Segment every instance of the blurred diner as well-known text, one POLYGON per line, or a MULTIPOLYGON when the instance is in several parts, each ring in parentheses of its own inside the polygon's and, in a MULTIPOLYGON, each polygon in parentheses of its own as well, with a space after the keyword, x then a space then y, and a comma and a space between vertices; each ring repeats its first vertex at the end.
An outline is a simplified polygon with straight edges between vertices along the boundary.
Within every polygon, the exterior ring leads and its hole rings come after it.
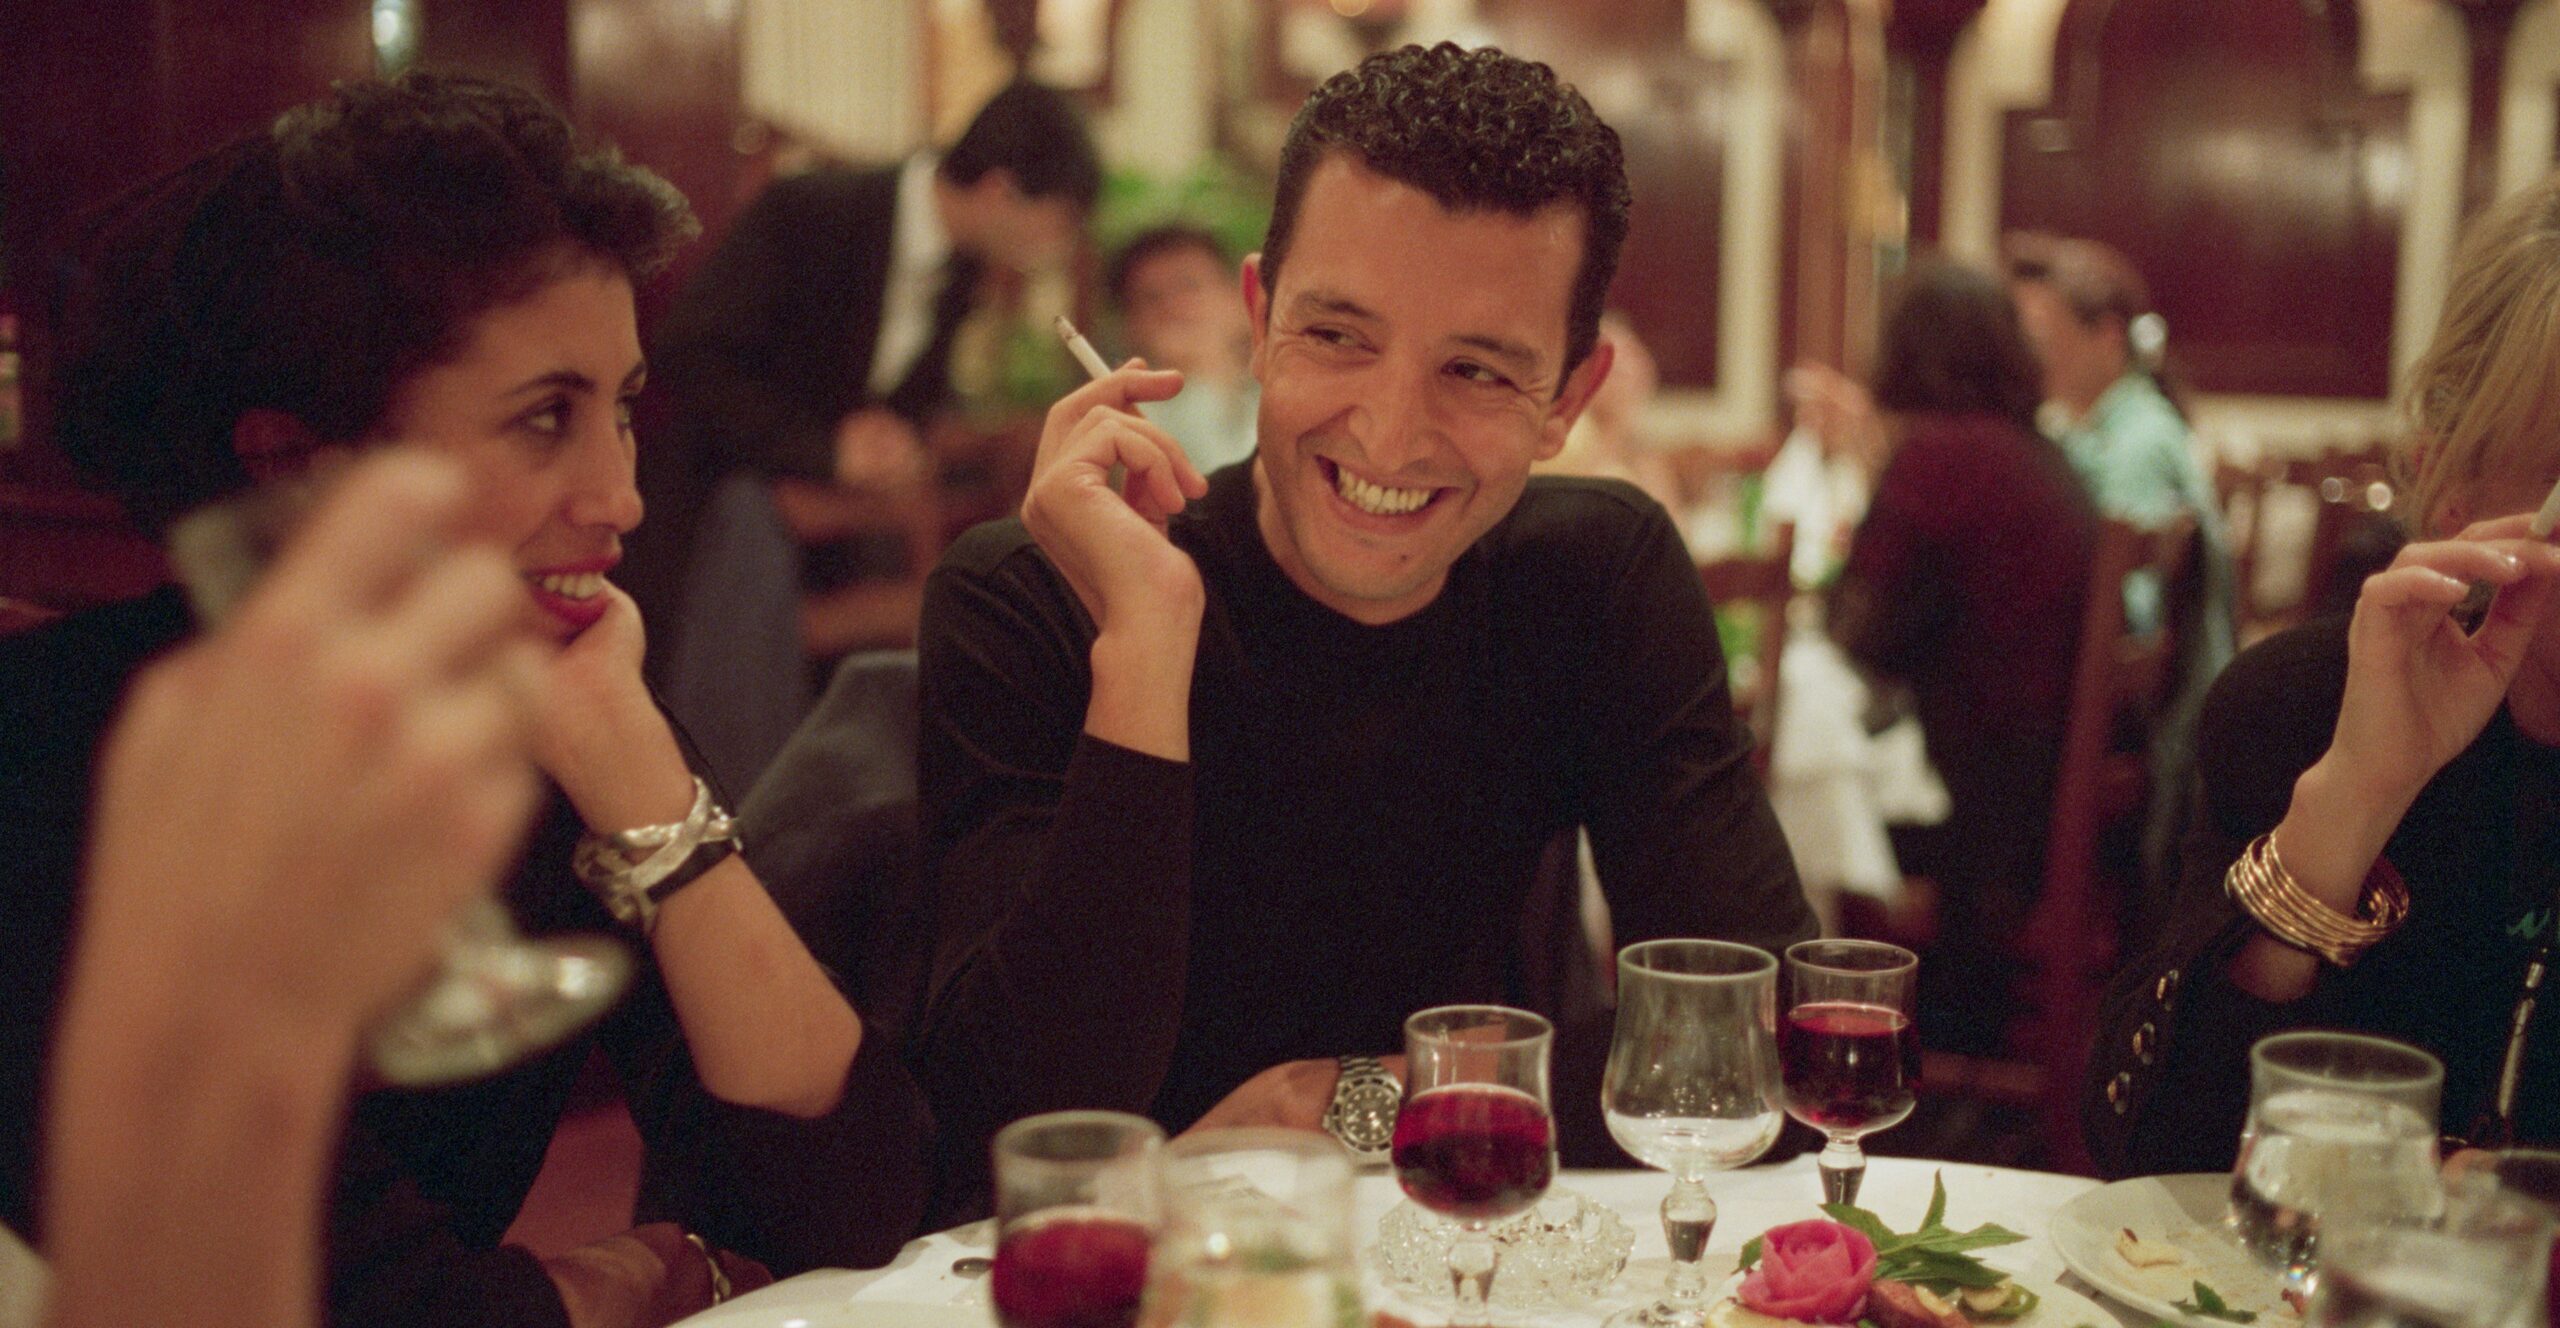
POLYGON ((1252 337, 1234 263, 1213 234, 1195 226, 1171 223, 1147 229, 1127 242, 1113 258, 1105 281, 1132 352, 1151 367, 1183 373, 1183 389, 1168 401, 1143 403, 1142 412, 1179 441, 1203 475, 1251 455, 1260 392, 1249 371, 1252 337))
POLYGON ((2140 839, 2144 886, 2127 904, 2130 929, 2144 935, 2158 923, 2172 890, 2174 845, 2188 820, 2193 728, 2206 691, 2232 654, 2236 629, 2234 563, 2169 352, 2170 326, 2153 305, 2146 286, 2125 255, 2095 240, 2021 233, 2007 238, 2004 248, 2011 291, 2044 372, 2046 403, 2039 420, 2080 472, 2104 515, 2145 526, 2185 517, 2195 521, 2199 574, 2183 595, 2146 573, 2126 582, 2127 611, 2135 631, 2158 630, 2172 613, 2180 656, 2173 700, 2151 725, 2152 795, 2140 839))
POLYGON ((1829 635, 1860 666, 1908 690, 1932 764, 1947 788, 1950 809, 1943 823, 1902 832, 1896 853, 1905 870, 1936 882, 1938 917, 1934 941, 1923 950, 1918 1018, 1926 1044, 1963 1053, 1997 1052, 2010 1009, 2007 988, 1984 975, 2006 972, 2004 947, 2023 930, 2042 886, 2049 824, 2095 530, 2094 508, 2059 448, 2036 431, 2039 373, 2009 296, 1995 279, 1973 269, 1940 262, 1914 269, 1886 319, 1871 391, 1888 455, 1828 606, 1829 635))
MULTIPOLYGON (((741 787, 753 782, 813 700, 802 599, 857 583, 913 583, 932 554, 894 514, 913 508, 936 480, 926 434, 953 399, 952 361, 963 323, 999 276, 1046 271, 1068 260, 1100 187, 1099 165, 1079 111, 1056 90, 1019 80, 996 91, 949 146, 871 169, 826 162, 767 184, 673 302, 651 348, 669 413, 657 445, 643 453, 640 485, 653 519, 633 541, 626 582, 661 638, 651 653, 651 674, 724 777, 741 787)), ((892 588, 866 644, 912 640, 913 600, 892 588)))

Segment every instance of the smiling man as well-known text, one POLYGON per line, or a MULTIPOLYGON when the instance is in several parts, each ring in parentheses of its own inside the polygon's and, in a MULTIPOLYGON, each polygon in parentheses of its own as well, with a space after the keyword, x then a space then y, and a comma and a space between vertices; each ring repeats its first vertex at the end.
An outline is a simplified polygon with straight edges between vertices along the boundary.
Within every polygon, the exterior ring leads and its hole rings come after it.
MULTIPOLYGON (((1242 272, 1262 393, 1256 456, 1204 480, 1134 405, 1172 396, 1180 377, 1131 366, 1067 396, 1050 413, 1021 519, 979 528, 955 546, 928 588, 923 633, 921 794, 940 933, 921 1051, 963 1205, 988 1132, 1012 1116, 1070 1106, 1144 1111, 1175 1130, 1204 1122, 1325 1126, 1359 1149, 1381 1147, 1395 1087, 1368 1058, 1397 1053, 1407 1013, 1450 1001, 1526 1002, 1522 920, 1550 847, 1588 829, 1619 940, 1715 935, 1780 948, 1815 929, 1733 714, 1710 611, 1678 535, 1659 508, 1618 482, 1529 477, 1556 450, 1610 367, 1596 327, 1626 226, 1628 195, 1617 136, 1543 65, 1447 45, 1382 54, 1324 84, 1292 124, 1266 244, 1242 272)), ((1606 1013, 1561 1028, 1554 1090, 1568 1157, 1604 1148, 1596 1104, 1606 1013)))

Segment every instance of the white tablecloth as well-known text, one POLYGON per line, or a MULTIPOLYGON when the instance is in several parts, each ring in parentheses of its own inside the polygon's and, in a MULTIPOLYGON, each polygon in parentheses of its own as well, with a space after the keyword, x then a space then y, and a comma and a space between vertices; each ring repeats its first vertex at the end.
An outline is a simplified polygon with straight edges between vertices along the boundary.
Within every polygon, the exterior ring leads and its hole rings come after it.
MULTIPOLYGON (((2080 1177, 1903 1159, 1872 1160, 1860 1202, 1897 1230, 1908 1230, 1923 1217, 1933 1173, 1943 1173, 1949 1199, 1946 1223, 1961 1230, 1992 1221, 2030 1237, 2023 1243, 1982 1252, 1985 1260, 2031 1282, 2052 1280, 2087 1294, 2043 1237, 2054 1211, 2096 1183, 2080 1177)), ((970 1306, 984 1316, 985 1279, 958 1277, 950 1269, 957 1258, 991 1253, 987 1223, 912 1241, 886 1270, 822 1271, 791 1278, 690 1321, 708 1328, 787 1328, 803 1314, 824 1327, 861 1322, 860 1306, 970 1306)), ((1539 1325, 1596 1324, 1612 1309, 1649 1300, 1660 1288, 1668 1256, 1657 1212, 1670 1180, 1659 1172, 1566 1172, 1557 1183, 1619 1212, 1636 1235, 1629 1266, 1592 1314, 1537 1315, 1539 1325)), ((1720 1214, 1706 1260, 1717 1271, 1730 1271, 1741 1243, 1772 1225, 1819 1216, 1820 1187, 1811 1154, 1787 1162, 1718 1175, 1708 1182, 1720 1214)), ((1364 1243, 1373 1240, 1379 1219, 1402 1199, 1390 1176, 1363 1175, 1355 1195, 1364 1243)), ((1445 1322, 1445 1311, 1405 1303, 1387 1292, 1370 1269, 1370 1304, 1426 1324, 1445 1322)), ((2139 1328, 2143 1316, 2109 1307, 2124 1328, 2139 1328)), ((1499 1321, 1525 1322, 1516 1313, 1499 1321)))

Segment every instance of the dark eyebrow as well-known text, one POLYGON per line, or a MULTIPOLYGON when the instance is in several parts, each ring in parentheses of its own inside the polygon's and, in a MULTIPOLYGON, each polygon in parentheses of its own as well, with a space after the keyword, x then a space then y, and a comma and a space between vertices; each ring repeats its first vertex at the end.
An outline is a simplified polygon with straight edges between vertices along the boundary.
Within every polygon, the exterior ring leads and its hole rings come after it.
POLYGON ((583 373, 567 369, 559 369, 532 378, 509 390, 506 395, 517 396, 555 390, 581 394, 592 394, 598 389, 595 381, 583 373))
MULTIPOLYGON (((569 369, 558 369, 525 381, 507 392, 507 396, 521 396, 543 391, 555 390, 581 394, 593 394, 599 389, 596 381, 581 372, 569 369)), ((648 365, 644 361, 635 364, 624 377, 620 387, 626 391, 645 378, 648 365)))
POLYGON ((1313 314, 1326 314, 1374 321, 1379 317, 1376 313, 1349 297, 1322 291, 1309 291, 1298 294, 1292 301, 1292 312, 1301 317, 1313 314))
POLYGON ((1460 344, 1478 349, 1490 357, 1505 363, 1517 374, 1526 375, 1541 367, 1540 359, 1534 350, 1522 344, 1497 337, 1481 334, 1462 334, 1457 339, 1460 344))
MULTIPOLYGON (((1542 367, 1536 350, 1521 343, 1489 334, 1461 334, 1455 339, 1459 344, 1473 348, 1502 363, 1516 374, 1527 376, 1542 367)), ((1321 291, 1306 291, 1297 295, 1291 303, 1292 312, 1301 318, 1316 313, 1375 321, 1379 315, 1347 296, 1321 291)))

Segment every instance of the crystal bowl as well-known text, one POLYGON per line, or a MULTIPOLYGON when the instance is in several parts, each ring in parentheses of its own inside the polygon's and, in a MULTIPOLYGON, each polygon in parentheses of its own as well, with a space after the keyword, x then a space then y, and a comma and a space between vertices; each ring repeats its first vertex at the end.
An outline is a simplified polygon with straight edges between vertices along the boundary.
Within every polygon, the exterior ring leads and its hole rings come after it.
MULTIPOLYGON (((1619 1215, 1573 1191, 1556 1188, 1529 1211, 1486 1229, 1500 1256, 1490 1292, 1494 1307, 1522 1310, 1580 1308, 1597 1298, 1625 1267, 1634 1237, 1619 1215)), ((1455 1303, 1447 1256, 1461 1225, 1403 1201, 1381 1219, 1375 1256, 1382 1279, 1401 1296, 1420 1302, 1455 1303)))

